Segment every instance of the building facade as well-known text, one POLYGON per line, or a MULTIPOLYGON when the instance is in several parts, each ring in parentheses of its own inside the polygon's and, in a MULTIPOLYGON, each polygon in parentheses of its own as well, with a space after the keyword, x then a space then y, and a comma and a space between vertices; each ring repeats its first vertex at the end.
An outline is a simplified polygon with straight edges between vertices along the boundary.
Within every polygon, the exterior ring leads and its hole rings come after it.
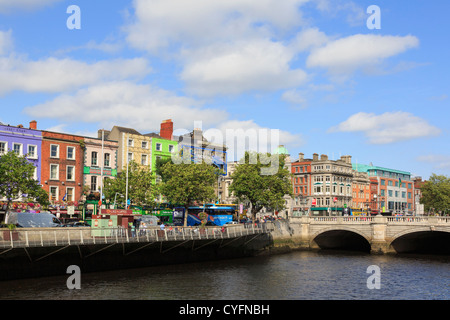
POLYGON ((402 214, 411 213, 415 210, 414 205, 414 184, 410 172, 369 165, 353 164, 354 170, 367 173, 371 179, 376 179, 378 184, 378 189, 375 194, 372 194, 372 197, 376 198, 377 205, 381 212, 389 212, 393 214, 402 213, 402 214))
POLYGON ((85 149, 84 150, 84 166, 83 170, 84 176, 84 187, 90 191, 88 192, 100 192, 101 188, 104 184, 104 179, 116 178, 117 174, 117 164, 118 142, 109 140, 102 139, 102 133, 99 129, 99 138, 94 138, 86 137, 84 140, 85 149), (102 176, 103 178, 103 184, 102 181, 102 176))
POLYGON ((17 155, 26 156, 27 160, 36 167, 34 177, 37 181, 41 182, 41 161, 42 135, 41 131, 37 130, 37 122, 33 120, 29 123, 29 128, 25 128, 23 125, 13 126, 0 124, 0 156, 8 151, 13 150, 17 155))
POLYGON ((62 201, 69 202, 82 200, 83 193, 82 192, 83 184, 84 154, 83 143, 84 137, 62 133, 46 131, 42 131, 42 158, 41 181, 44 189, 49 193, 50 201, 53 204, 62 201))
POLYGON ((299 153, 299 159, 291 163, 291 170, 293 186, 293 216, 302 215, 308 212, 309 208, 311 207, 313 198, 311 194, 312 187, 311 178, 311 167, 312 159, 305 159, 303 153, 299 153))

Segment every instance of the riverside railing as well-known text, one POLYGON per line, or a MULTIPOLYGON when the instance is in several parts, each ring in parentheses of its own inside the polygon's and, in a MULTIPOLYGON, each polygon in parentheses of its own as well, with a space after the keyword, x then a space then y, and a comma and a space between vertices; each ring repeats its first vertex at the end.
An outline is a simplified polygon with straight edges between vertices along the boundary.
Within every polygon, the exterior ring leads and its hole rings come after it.
POLYGON ((95 228, 96 227, 40 228, 17 228, 14 230, 0 229, 0 248, 16 248, 81 245, 124 243, 152 242, 161 241, 174 241, 227 239, 270 232, 273 228, 272 223, 263 223, 265 224, 233 225, 225 227, 208 227, 204 228, 194 227, 166 227, 163 231, 158 227, 134 229, 119 227, 95 228))

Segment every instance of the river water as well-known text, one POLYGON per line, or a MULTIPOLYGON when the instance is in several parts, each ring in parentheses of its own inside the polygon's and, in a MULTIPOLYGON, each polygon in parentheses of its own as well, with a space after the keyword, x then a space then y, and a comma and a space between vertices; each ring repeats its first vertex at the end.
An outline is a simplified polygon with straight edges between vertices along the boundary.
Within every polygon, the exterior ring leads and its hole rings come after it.
POLYGON ((0 282, 0 299, 76 300, 80 299, 161 300, 320 300, 368 300, 450 300, 450 256, 398 255, 372 255, 363 253, 327 251, 321 251, 298 251, 284 254, 220 261, 207 262, 85 274, 80 275, 81 289, 68 289, 66 282, 69 276, 61 276, 0 282), (368 272, 368 266, 377 266, 379 273, 368 272), (368 289, 375 284, 379 284, 379 288, 368 289))

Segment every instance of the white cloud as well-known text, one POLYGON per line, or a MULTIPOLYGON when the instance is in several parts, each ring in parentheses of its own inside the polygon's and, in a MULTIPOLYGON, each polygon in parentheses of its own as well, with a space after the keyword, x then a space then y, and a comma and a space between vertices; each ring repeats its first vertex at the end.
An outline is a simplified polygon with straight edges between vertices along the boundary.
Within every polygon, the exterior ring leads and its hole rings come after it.
POLYGON ((284 92, 281 97, 282 100, 292 105, 297 106, 302 108, 306 107, 307 101, 307 100, 303 94, 294 89, 292 89, 284 92))
POLYGON ((399 54, 409 49, 419 46, 419 40, 414 36, 387 36, 367 34, 358 34, 328 42, 325 46, 314 49, 311 53, 306 62, 308 67, 320 67, 328 69, 333 74, 345 74, 352 73, 357 69, 376 66, 385 59, 399 54))
POLYGON ((25 113, 32 117, 37 118, 41 117, 58 119, 62 121, 100 123, 102 127, 106 128, 118 125, 132 127, 139 131, 158 131, 161 120, 172 118, 178 127, 191 128, 195 120, 202 120, 209 125, 215 125, 222 119, 229 117, 226 111, 198 107, 193 99, 177 96, 168 91, 153 87, 149 85, 140 85, 125 81, 103 83, 80 89, 74 94, 63 94, 50 101, 37 105, 25 108, 25 113))
POLYGON ((124 29, 129 33, 127 39, 130 44, 138 48, 154 52, 161 48, 166 48, 173 45, 187 47, 209 44, 213 42, 228 42, 237 39, 246 39, 266 37, 274 31, 273 29, 280 30, 285 30, 303 23, 302 15, 298 8, 308 0, 287 0, 283 1, 273 0, 217 0, 213 1, 207 0, 136 0, 134 3, 136 20, 124 29))
POLYGON ((440 134, 441 130, 431 125, 425 120, 410 113, 406 112, 388 112, 378 115, 371 113, 360 112, 353 115, 343 122, 336 126, 329 129, 329 132, 363 132, 368 139, 369 143, 374 144, 385 144, 417 138, 435 136, 440 134))
POLYGON ((238 94, 243 92, 257 90, 268 91, 293 87, 303 84, 308 77, 302 69, 291 69, 289 63, 294 56, 293 52, 281 44, 266 40, 257 40, 259 41, 214 45, 187 53, 186 54, 186 63, 180 77, 187 85, 188 91, 204 96, 210 96, 218 94, 238 94))
POLYGON ((38 0, 40 1, 32 0, 1 0, 0 3, 0 13, 8 13, 14 10, 32 10, 59 2, 63 1, 61 0, 38 0))
POLYGON ((0 55, 4 55, 8 53, 12 50, 13 45, 12 34, 12 30, 7 30, 9 31, 0 31, 0 55))
POLYGON ((94 84, 102 81, 113 80, 120 80, 135 77, 142 77, 151 71, 146 60, 142 58, 128 59, 120 59, 90 63, 83 62, 66 58, 64 59, 48 58, 44 60, 31 61, 14 55, 6 57, 0 57, 0 94, 6 93, 16 90, 20 90, 28 92, 58 92, 75 89, 82 86, 94 84))
POLYGON ((417 161, 429 163, 433 164, 435 169, 450 169, 450 156, 448 155, 432 154, 428 154, 430 155, 423 155, 416 158, 417 161))

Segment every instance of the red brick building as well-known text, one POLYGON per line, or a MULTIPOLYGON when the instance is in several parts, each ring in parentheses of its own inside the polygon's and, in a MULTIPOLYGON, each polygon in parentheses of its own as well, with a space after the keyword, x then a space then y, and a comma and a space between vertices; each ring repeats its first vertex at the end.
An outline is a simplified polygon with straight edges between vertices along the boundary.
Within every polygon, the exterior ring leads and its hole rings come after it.
POLYGON ((312 186, 311 171, 311 167, 312 159, 305 159, 303 153, 299 153, 299 160, 291 162, 291 169, 293 186, 293 190, 294 196, 293 195, 294 202, 293 211, 295 212, 306 211, 311 205, 312 198, 311 194, 312 186))
POLYGON ((83 180, 84 151, 82 147, 83 143, 83 137, 69 134, 45 131, 42 131, 42 146, 41 182, 44 188, 49 194, 51 203, 58 201, 79 201, 82 196, 83 180))

